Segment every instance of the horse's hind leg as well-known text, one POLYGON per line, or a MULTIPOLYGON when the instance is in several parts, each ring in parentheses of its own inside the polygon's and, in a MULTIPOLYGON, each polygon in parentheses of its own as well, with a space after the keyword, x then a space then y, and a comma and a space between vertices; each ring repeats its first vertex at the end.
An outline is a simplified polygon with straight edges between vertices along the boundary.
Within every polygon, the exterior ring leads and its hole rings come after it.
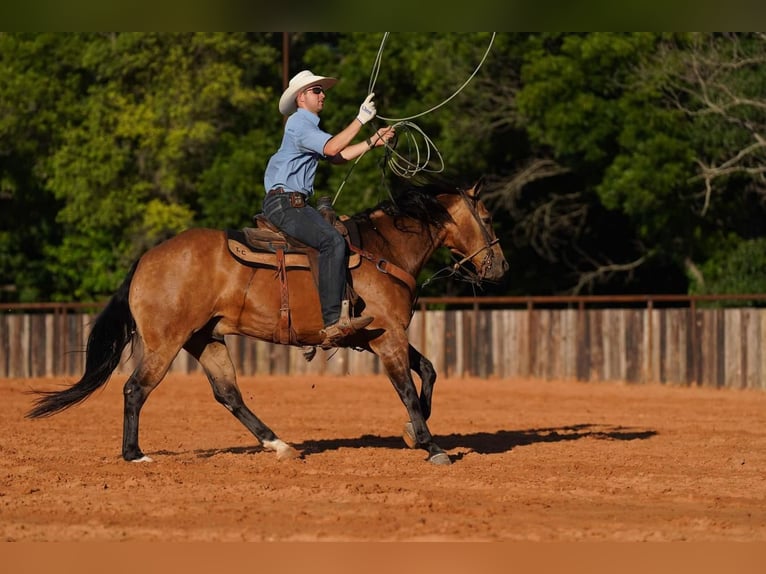
POLYGON ((258 439, 265 448, 275 451, 280 460, 295 458, 301 456, 299 452, 276 436, 274 432, 257 417, 245 404, 237 384, 235 369, 224 341, 213 337, 203 331, 195 334, 187 343, 184 348, 198 360, 204 369, 213 391, 215 399, 225 407, 258 439))
POLYGON ((124 414, 122 455, 125 460, 138 462, 151 461, 151 458, 144 455, 139 446, 139 419, 141 409, 149 395, 164 377, 177 351, 162 353, 145 351, 144 356, 125 384, 123 389, 124 401, 124 414))

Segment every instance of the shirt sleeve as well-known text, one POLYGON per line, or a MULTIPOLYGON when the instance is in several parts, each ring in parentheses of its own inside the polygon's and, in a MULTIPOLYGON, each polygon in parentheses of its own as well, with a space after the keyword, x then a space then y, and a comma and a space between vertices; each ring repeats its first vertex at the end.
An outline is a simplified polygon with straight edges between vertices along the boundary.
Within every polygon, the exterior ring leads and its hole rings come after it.
POLYGON ((332 135, 322 130, 317 126, 307 121, 297 121, 294 125, 286 127, 290 131, 295 143, 299 150, 311 152, 317 154, 324 158, 324 147, 328 141, 332 138, 332 135))

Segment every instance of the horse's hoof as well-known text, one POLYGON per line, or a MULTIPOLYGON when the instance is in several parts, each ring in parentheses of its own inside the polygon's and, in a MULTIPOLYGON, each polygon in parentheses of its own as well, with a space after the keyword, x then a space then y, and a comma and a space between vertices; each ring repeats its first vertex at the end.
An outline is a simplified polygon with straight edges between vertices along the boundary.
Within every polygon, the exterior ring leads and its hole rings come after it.
POLYGON ((406 444, 409 448, 413 449, 417 447, 417 441, 415 435, 414 428, 411 422, 409 421, 404 425, 403 432, 403 438, 406 444))
POLYGON ((287 443, 279 439, 274 439, 276 440, 262 442, 265 449, 276 452, 277 458, 279 461, 295 459, 300 457, 301 453, 287 443))
POLYGON ((437 453, 429 458, 428 461, 433 464, 438 465, 448 465, 452 464, 451 460, 446 453, 437 453))
POLYGON ((150 457, 145 455, 144 455, 139 458, 133 459, 129 462, 138 463, 150 463, 155 461, 150 457))

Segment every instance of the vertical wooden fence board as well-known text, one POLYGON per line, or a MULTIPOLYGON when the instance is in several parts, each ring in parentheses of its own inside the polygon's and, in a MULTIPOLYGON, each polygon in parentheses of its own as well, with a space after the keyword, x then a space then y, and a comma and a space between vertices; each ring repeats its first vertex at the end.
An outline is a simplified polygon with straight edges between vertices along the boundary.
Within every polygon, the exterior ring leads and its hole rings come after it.
POLYGON ((745 320, 745 329, 743 333, 743 350, 745 354, 744 361, 745 375, 743 379, 744 384, 744 388, 752 389, 756 389, 760 387, 761 373, 759 359, 760 354, 757 350, 757 342, 760 338, 761 334, 760 330, 761 326, 759 317, 760 309, 749 308, 743 310, 743 317, 745 320))
POLYGON ((493 350, 493 355, 494 375, 500 378, 508 378, 512 376, 512 365, 515 360, 513 346, 513 337, 511 329, 512 314, 510 310, 500 309, 494 311, 493 332, 494 343, 493 350))
POLYGON ((531 350, 530 355, 531 369, 530 373, 532 377, 546 379, 545 366, 548 349, 548 314, 546 309, 535 309, 532 315, 531 337, 530 346, 531 350))
POLYGON ((247 375, 255 375, 259 373, 258 364, 259 349, 256 340, 245 337, 243 337, 244 343, 247 350, 248 361, 247 362, 247 375))
POLYGON ((590 362, 588 376, 588 381, 598 381, 605 380, 604 373, 604 360, 602 320, 602 315, 597 311, 591 311, 587 313, 589 330, 589 336, 588 345, 590 362))
POLYGON ((518 377, 529 377, 532 370, 532 357, 529 351, 531 343, 530 333, 532 330, 532 318, 533 314, 527 311, 516 311, 516 331, 518 355, 518 377))
POLYGON ((591 363, 590 350, 590 330, 589 313, 582 308, 578 308, 577 312, 576 351, 576 379, 582 381, 588 381, 590 378, 591 363))
POLYGON ((626 331, 624 335, 625 339, 625 380, 631 382, 641 382, 641 361, 645 351, 643 344, 643 328, 642 313, 632 309, 626 311, 626 321, 625 325, 626 331))
POLYGON ((682 368, 682 377, 678 382, 685 384, 691 383, 695 377, 693 359, 695 352, 692 346, 695 337, 694 328, 694 321, 690 308, 679 309, 679 316, 680 334, 682 346, 682 353, 680 357, 682 368))
POLYGON ((495 376, 502 378, 508 378, 512 376, 512 366, 515 359, 513 347, 513 338, 511 328, 512 313, 508 310, 495 310, 494 336, 495 340, 494 352, 495 376))
POLYGON ((716 311, 708 309, 704 311, 703 315, 704 319, 704 344, 702 360, 703 372, 703 386, 714 388, 718 386, 718 376, 719 366, 723 358, 719 356, 718 341, 718 315, 716 311))
POLYGON ((0 315, 0 377, 5 378, 10 377, 10 367, 9 362, 11 357, 10 340, 9 335, 11 314, 0 315))
POLYGON ((31 365, 30 361, 31 357, 31 330, 30 325, 31 319, 31 315, 25 313, 22 317, 20 339, 22 358, 20 362, 21 366, 21 377, 31 377, 31 365))
POLYGON ((674 309, 668 309, 665 313, 664 327, 665 331, 663 335, 664 345, 664 360, 665 370, 663 378, 663 382, 665 383, 679 380, 679 370, 678 329, 677 314, 674 309))
POLYGON ((45 322, 44 328, 45 330, 45 357, 44 376, 53 376, 56 374, 54 358, 55 340, 56 336, 55 321, 55 314, 44 314, 45 322))
POLYGON ((470 348, 470 330, 473 323, 471 314, 463 312, 454 312, 456 336, 456 353, 455 376, 460 377, 465 377, 469 372, 469 364, 467 360, 468 349, 470 348))
POLYGON ((537 366, 539 353, 539 343, 540 309, 529 309, 526 314, 526 331, 522 336, 525 343, 525 349, 527 356, 527 370, 524 376, 533 377, 538 377, 538 370, 537 366))
POLYGON ((548 380, 554 380, 561 377, 561 338, 560 334, 561 324, 561 311, 549 309, 547 312, 547 335, 546 340, 548 352, 548 357, 545 363, 545 378, 548 380))
POLYGON ((732 388, 741 388, 742 368, 742 364, 740 350, 742 327, 742 316, 741 309, 730 309, 725 317, 724 332, 725 375, 724 386, 732 388))
POLYGON ((458 354, 459 345, 462 339, 459 332, 456 311, 444 311, 445 343, 445 357, 444 374, 448 377, 457 376, 460 364, 460 360, 458 354))
POLYGON ((656 320, 656 310, 652 309, 648 309, 642 314, 643 336, 642 342, 645 352, 641 359, 641 382, 655 382, 658 380, 655 372, 655 366, 657 362, 655 350, 655 333, 654 328, 656 320))
POLYGON ((685 311, 677 309, 671 309, 669 312, 671 330, 669 339, 671 343, 672 354, 671 357, 671 366, 674 368, 669 382, 684 381, 686 376, 686 369, 685 369, 687 353, 686 346, 686 334, 685 311))
POLYGON ((560 309, 553 316, 554 329, 552 333, 555 349, 555 360, 556 364, 553 376, 554 379, 562 379, 566 378, 567 364, 568 355, 567 350, 567 336, 569 325, 569 317, 566 309, 560 309))
POLYGON ((512 310, 497 310, 500 320, 496 327, 496 359, 500 367, 496 372, 497 376, 503 378, 511 378, 515 376, 515 367, 518 363, 518 355, 516 349, 516 339, 514 331, 514 315, 512 310))
POLYGON ((548 380, 553 380, 561 378, 561 327, 562 317, 561 310, 557 309, 548 309, 547 344, 549 351, 549 356, 545 366, 545 378, 548 380))
POLYGON ((270 367, 269 350, 270 344, 259 340, 254 340, 253 344, 255 348, 255 354, 256 372, 262 374, 266 375, 270 374, 270 367))
POLYGON ((454 335, 447 332, 445 311, 440 310, 426 312, 421 320, 423 321, 426 343, 426 347, 418 350, 431 361, 438 374, 447 373, 446 356, 448 346, 454 335))
POLYGON ((726 374, 726 363, 727 359, 726 355, 725 336, 725 316, 722 309, 714 309, 715 321, 715 335, 716 339, 715 354, 717 358, 716 365, 715 386, 719 388, 725 386, 726 374))
POLYGON ((486 378, 491 375, 492 371, 493 357, 492 319, 491 312, 477 312, 479 342, 477 351, 478 363, 477 368, 478 376, 482 378, 486 378))
POLYGON ((710 331, 707 318, 707 311, 704 309, 697 309, 695 319, 697 326, 697 365, 695 368, 697 375, 697 385, 704 387, 710 386, 710 377, 707 371, 709 362, 708 351, 710 344, 710 331))
POLYGON ((29 349, 30 356, 29 365, 29 372, 31 377, 40 377, 45 375, 45 316, 38 314, 33 314, 29 316, 30 321, 29 326, 30 330, 29 349))
POLYGON ((616 335, 620 315, 618 309, 604 309, 598 311, 602 316, 602 331, 604 355, 604 373, 603 378, 606 380, 619 380, 620 375, 619 368, 619 356, 620 342, 616 335))
POLYGON ((19 314, 15 314, 7 317, 8 344, 9 348, 8 377, 23 377, 23 362, 24 358, 22 354, 21 331, 23 316, 19 314))
POLYGON ((577 359, 578 345, 577 336, 580 319, 578 310, 573 308, 565 310, 566 324, 563 335, 564 339, 563 342, 565 357, 565 370, 563 374, 564 378, 575 380, 577 379, 577 359))
POLYGON ((606 309, 598 312, 603 313, 605 367, 604 378, 608 380, 624 380, 624 371, 621 360, 624 352, 624 345, 623 347, 624 336, 623 323, 624 317, 622 309, 606 309))
POLYGON ((656 368, 658 362, 656 350, 656 321, 657 311, 654 309, 647 309, 643 316, 643 329, 644 333, 643 342, 646 351, 642 361, 642 382, 656 382, 659 380, 656 368))

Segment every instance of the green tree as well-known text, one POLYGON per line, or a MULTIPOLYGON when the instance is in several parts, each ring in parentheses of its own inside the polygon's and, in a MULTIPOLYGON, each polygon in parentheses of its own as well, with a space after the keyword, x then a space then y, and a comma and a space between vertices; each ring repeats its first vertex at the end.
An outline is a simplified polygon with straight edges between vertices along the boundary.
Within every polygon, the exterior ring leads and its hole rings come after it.
POLYGON ((255 202, 260 163, 243 149, 255 138, 263 137, 264 110, 273 94, 269 88, 260 86, 264 77, 271 78, 276 54, 267 37, 238 34, 140 34, 94 35, 82 55, 83 63, 93 75, 84 103, 81 121, 66 131, 63 144, 53 154, 50 187, 64 204, 57 217, 67 231, 62 242, 48 249, 50 267, 58 279, 58 296, 86 299, 112 293, 130 262, 152 245, 195 224, 229 223, 236 217, 232 210, 217 212, 226 202, 244 208, 246 201, 255 202))
POLYGON ((55 218, 61 203, 56 199, 47 185, 50 169, 50 156, 60 143, 66 126, 76 119, 87 72, 80 66, 79 55, 84 45, 83 37, 75 34, 22 34, 0 33, 0 301, 34 301, 49 298, 55 278, 45 264, 45 246, 59 241, 63 232, 55 218))

